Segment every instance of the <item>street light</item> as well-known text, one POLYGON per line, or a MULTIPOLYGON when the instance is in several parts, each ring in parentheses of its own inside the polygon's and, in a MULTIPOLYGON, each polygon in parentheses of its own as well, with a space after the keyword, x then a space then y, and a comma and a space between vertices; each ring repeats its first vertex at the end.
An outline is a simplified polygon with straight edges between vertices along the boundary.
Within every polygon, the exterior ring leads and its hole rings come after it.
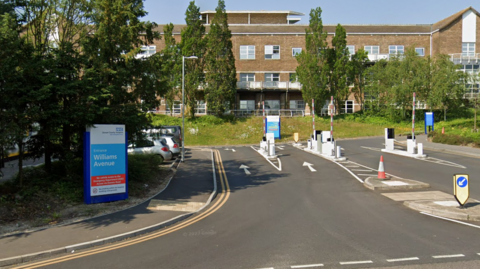
POLYGON ((184 82, 185 72, 185 59, 198 59, 198 57, 196 56, 191 56, 185 57, 187 56, 182 56, 182 151, 181 162, 184 162, 184 158, 185 152, 184 145, 185 121, 185 117, 184 113, 185 103, 184 85, 185 81, 184 82))

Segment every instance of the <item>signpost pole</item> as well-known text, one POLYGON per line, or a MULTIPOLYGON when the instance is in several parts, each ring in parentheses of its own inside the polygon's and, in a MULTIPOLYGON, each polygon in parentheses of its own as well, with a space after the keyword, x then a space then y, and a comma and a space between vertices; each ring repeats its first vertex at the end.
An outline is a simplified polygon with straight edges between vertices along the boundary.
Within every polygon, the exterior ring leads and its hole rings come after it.
POLYGON ((265 115, 265 101, 262 101, 263 115, 263 121, 264 137, 266 134, 266 130, 265 115))
POLYGON ((334 107, 334 103, 333 96, 331 96, 331 103, 330 107, 331 113, 330 112, 331 116, 331 137, 333 140, 333 121, 334 107))
POLYGON ((314 99, 312 99, 312 115, 313 129, 313 133, 315 133, 315 110, 314 99))
POLYGON ((413 96, 413 104, 412 121, 412 139, 415 143, 416 140, 415 133, 415 115, 416 99, 416 94, 414 91, 413 96))

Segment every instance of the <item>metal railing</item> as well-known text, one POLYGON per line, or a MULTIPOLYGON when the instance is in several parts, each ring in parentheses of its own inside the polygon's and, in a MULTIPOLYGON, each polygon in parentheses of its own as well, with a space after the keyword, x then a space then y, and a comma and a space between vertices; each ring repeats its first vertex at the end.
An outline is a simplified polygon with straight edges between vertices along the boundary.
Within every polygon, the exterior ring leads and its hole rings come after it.
POLYGON ((454 54, 449 54, 450 58, 451 61, 457 64, 464 63, 476 63, 480 62, 480 53, 456 53, 454 54))
MULTIPOLYGON (((271 116, 292 117, 304 117, 305 115, 305 110, 303 109, 266 109, 265 112, 265 116, 271 116)), ((237 110, 231 110, 227 113, 234 116, 238 117, 263 116, 263 110, 259 109, 252 110, 246 109, 241 109, 237 110)))
POLYGON ((257 90, 266 89, 279 89, 286 90, 290 89, 297 90, 301 90, 302 86, 300 82, 280 81, 268 81, 264 82, 260 81, 240 81, 242 82, 237 82, 237 89, 257 90))

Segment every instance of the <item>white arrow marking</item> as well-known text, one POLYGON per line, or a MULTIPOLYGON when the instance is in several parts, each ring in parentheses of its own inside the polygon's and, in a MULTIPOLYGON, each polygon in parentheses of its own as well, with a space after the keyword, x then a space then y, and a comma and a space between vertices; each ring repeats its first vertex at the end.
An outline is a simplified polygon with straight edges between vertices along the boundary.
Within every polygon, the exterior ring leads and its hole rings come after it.
POLYGON ((227 148, 224 150, 229 151, 231 150, 233 152, 237 152, 233 149, 229 149, 227 148))
POLYGON ((246 175, 250 175, 251 173, 247 170, 249 167, 242 164, 239 169, 244 169, 246 175))
POLYGON ((314 165, 307 162, 304 162, 303 166, 308 166, 311 172, 316 172, 316 170, 311 166, 314 165))

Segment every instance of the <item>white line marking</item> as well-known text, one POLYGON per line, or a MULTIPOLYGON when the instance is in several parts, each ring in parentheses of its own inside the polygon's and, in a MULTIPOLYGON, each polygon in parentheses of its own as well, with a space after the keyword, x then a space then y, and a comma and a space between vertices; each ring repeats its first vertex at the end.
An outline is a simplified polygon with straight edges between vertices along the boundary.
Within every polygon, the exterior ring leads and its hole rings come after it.
POLYGON ((309 265, 305 265, 291 266, 291 268, 305 268, 318 267, 322 267, 325 265, 321 264, 311 264, 309 265))
POLYGON ((445 255, 431 256, 436 259, 451 258, 465 257, 465 255, 463 254, 456 254, 452 255, 445 255))
POLYGON ((374 172, 372 170, 368 170, 356 169, 351 169, 351 171, 362 172, 374 172))
POLYGON ((387 262, 397 262, 408 261, 419 260, 419 258, 417 257, 410 257, 408 258, 391 259, 387 259, 387 262))
POLYGON ((262 156, 279 171, 282 171, 282 167, 281 162, 279 158, 277 158, 278 163, 279 161, 279 165, 278 167, 271 161, 265 156, 260 153, 255 147, 251 146, 251 148, 262 156))
POLYGON ((349 265, 360 264, 364 264, 373 263, 373 261, 369 260, 367 261, 356 261, 344 262, 340 262, 340 265, 349 265))
POLYGON ((447 218, 439 216, 438 216, 424 212, 419 212, 422 214, 437 218, 453 222, 461 224, 472 227, 480 229, 480 226, 475 225, 468 223, 460 221, 447 218))
POLYGON ((344 167, 353 168, 358 168, 360 166, 354 166, 348 165, 350 166, 346 166, 344 167))
POLYGON ((378 174, 372 174, 374 175, 370 174, 357 174, 360 176, 378 176, 378 174))
POLYGON ((338 165, 344 169, 348 172, 360 182, 363 184, 365 182, 361 179, 351 171, 347 168, 341 164, 337 162, 334 162, 338 165))

